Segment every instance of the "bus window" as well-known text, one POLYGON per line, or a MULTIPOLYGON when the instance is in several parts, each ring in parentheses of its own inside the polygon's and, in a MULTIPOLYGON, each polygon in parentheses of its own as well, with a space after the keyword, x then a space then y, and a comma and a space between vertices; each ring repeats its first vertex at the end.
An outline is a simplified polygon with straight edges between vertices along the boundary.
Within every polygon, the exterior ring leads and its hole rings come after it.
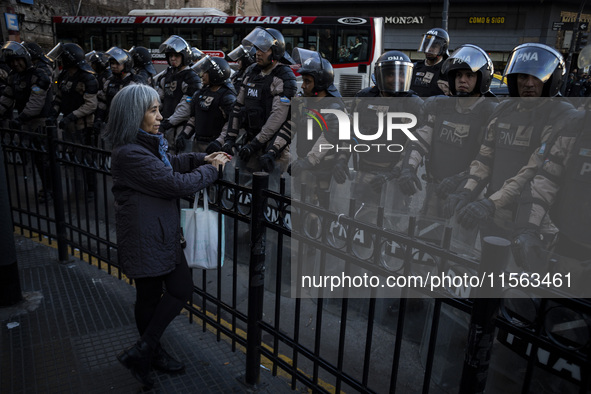
POLYGON ((284 29, 280 29, 281 32, 285 39, 286 47, 286 51, 290 56, 294 47, 305 47, 304 37, 304 33, 303 29, 291 28, 284 29))
POLYGON ((108 27, 106 30, 107 41, 106 44, 102 50, 106 51, 111 47, 116 46, 123 49, 128 49, 134 46, 134 32, 132 28, 112 27, 108 27))
POLYGON ((333 28, 325 28, 321 30, 319 36, 319 44, 318 49, 322 56, 332 63, 335 58, 334 41, 334 35, 333 28))
MULTIPOLYGON (((190 47, 196 47, 199 49, 203 49, 203 44, 202 35, 203 29, 196 29, 191 27, 183 28, 178 27, 173 29, 173 34, 178 35, 184 39, 188 43, 190 47)), ((162 42, 168 38, 169 37, 163 37, 162 42)))
POLYGON ((142 46, 148 48, 152 52, 158 52, 160 44, 163 42, 162 29, 160 28, 149 28, 147 27, 143 29, 143 34, 138 33, 136 42, 137 42, 136 46, 142 46))
POLYGON ((207 27, 205 30, 205 44, 204 48, 199 48, 205 50, 220 50, 226 53, 233 49, 236 46, 240 44, 240 39, 237 34, 232 27, 227 27, 207 27))
POLYGON ((338 53, 338 62, 342 63, 351 62, 367 61, 369 53, 368 42, 368 33, 366 30, 345 28, 347 29, 339 29, 339 33, 337 37, 338 53))

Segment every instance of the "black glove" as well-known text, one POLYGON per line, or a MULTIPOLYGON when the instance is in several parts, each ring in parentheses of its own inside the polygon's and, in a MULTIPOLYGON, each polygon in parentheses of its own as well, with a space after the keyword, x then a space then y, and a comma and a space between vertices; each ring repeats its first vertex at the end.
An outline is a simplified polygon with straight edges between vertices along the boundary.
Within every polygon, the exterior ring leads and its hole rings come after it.
POLYGON ((235 139, 226 139, 224 144, 221 148, 221 152, 222 151, 230 155, 234 155, 234 151, 235 139))
POLYGON ((459 192, 448 195, 448 196, 443 205, 443 214, 445 218, 449 218, 453 216, 455 212, 460 211, 464 207, 471 202, 472 198, 472 192, 468 189, 463 189, 459 192))
POLYGON ((167 131, 169 129, 173 127, 173 126, 169 120, 167 119, 163 119, 160 123, 160 131, 163 133, 167 131))
POLYGON ((334 168, 333 177, 335 181, 339 184, 343 184, 347 179, 349 179, 350 174, 348 164, 348 160, 344 159, 339 159, 336 163, 334 168))
POLYGON ((63 130, 65 130, 69 125, 77 120, 76 116, 71 113, 64 117, 62 119, 59 123, 59 128, 63 130))
POLYGON ((185 132, 180 132, 176 138, 175 141, 175 149, 179 152, 183 152, 186 147, 186 140, 191 137, 184 133, 185 132))
POLYGON ((459 224, 463 227, 467 229, 471 229, 475 228, 477 224, 481 221, 487 220, 489 218, 494 214, 495 210, 495 206, 491 199, 486 198, 481 200, 473 202, 465 206, 462 210, 458 212, 457 216, 457 220, 459 224))
POLYGON ((293 177, 299 177, 304 170, 309 170, 313 168, 313 164, 306 158, 298 158, 298 159, 289 165, 287 172, 293 177))
POLYGON ((463 175, 457 174, 443 179, 439 184, 436 189, 435 193, 440 199, 444 200, 452 193, 456 191, 462 181, 463 175))
POLYGON ((533 268, 531 262, 542 262, 541 251, 545 249, 546 246, 538 232, 533 229, 523 229, 514 236, 511 247, 514 259, 517 264, 526 271, 529 271, 533 268))
POLYGON ((259 157, 259 163, 261 167, 265 172, 270 173, 273 171, 275 165, 276 155, 274 151, 270 151, 259 157))
POLYGON ((415 194, 417 190, 422 190, 421 182, 417 176, 415 171, 409 168, 405 168, 401 170, 401 174, 398 178, 398 183, 399 187, 403 194, 407 195, 411 195, 415 194))
POLYGON ((247 162, 254 153, 259 149, 256 145, 261 145, 256 143, 255 144, 254 139, 253 141, 245 145, 241 148, 239 152, 239 156, 242 161, 247 162))
POLYGON ((22 126, 20 120, 16 119, 12 120, 9 120, 8 125, 9 128, 11 129, 15 129, 20 130, 22 126))
POLYGON ((206 148, 206 153, 209 154, 213 154, 211 153, 222 151, 222 147, 221 143, 216 140, 215 140, 211 142, 210 142, 206 148))

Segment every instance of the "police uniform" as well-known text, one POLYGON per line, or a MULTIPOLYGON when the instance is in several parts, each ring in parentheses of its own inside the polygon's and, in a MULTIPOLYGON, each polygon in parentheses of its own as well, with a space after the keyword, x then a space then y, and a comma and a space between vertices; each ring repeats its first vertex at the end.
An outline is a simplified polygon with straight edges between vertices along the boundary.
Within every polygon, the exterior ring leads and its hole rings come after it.
POLYGON ((447 80, 441 71, 443 60, 434 65, 430 66, 426 64, 426 60, 415 62, 413 73, 411 88, 419 97, 427 97, 439 95, 444 95, 447 93, 439 86, 442 84, 446 87, 447 80))
POLYGON ((46 117, 50 115, 52 96, 50 79, 43 69, 32 66, 28 68, 22 73, 17 73, 12 71, 8 74, 6 86, 0 98, 0 118, 11 118, 13 108, 17 110, 18 114, 16 120, 30 129, 34 129, 43 125, 46 117))
MULTIPOLYGON (((73 75, 67 69, 62 71, 58 77, 57 85, 58 89, 53 105, 56 113, 62 113, 64 117, 73 114, 77 119, 68 129, 63 131, 73 135, 77 135, 87 129, 93 128, 94 115, 97 109, 98 101, 97 97, 98 87, 98 82, 93 74, 77 68, 73 75)), ((80 136, 73 139, 77 142, 84 143, 88 143, 84 137, 80 136)))
POLYGON ((440 200, 436 198, 435 191, 438 184, 446 178, 466 173, 478 152, 486 131, 487 121, 497 104, 493 99, 481 97, 474 103, 468 107, 461 106, 461 99, 439 96, 426 100, 423 111, 427 123, 416 130, 415 135, 418 140, 409 144, 407 152, 409 165, 416 170, 424 160, 426 166, 427 186, 427 192, 423 208, 423 214, 442 217, 440 200))
MULTIPOLYGON (((275 61, 270 71, 265 74, 257 64, 252 64, 248 69, 229 120, 217 142, 223 143, 229 140, 235 141, 242 126, 246 131, 246 142, 258 147, 259 154, 262 147, 265 152, 270 150, 274 151, 283 171, 287 168, 289 161, 289 143, 291 142, 289 126, 286 122, 290 119, 290 103, 295 94, 297 89, 295 76, 290 67, 275 61)), ((247 166, 250 170, 256 170, 260 167, 255 157, 251 157, 247 166)))
POLYGON ((131 73, 126 73, 122 78, 122 74, 112 74, 105 82, 102 90, 98 92, 98 100, 97 121, 106 122, 108 118, 108 114, 111 102, 117 93, 126 86, 135 84, 133 76, 131 73))
POLYGON ((210 142, 218 138, 226 122, 236 100, 236 93, 232 87, 226 84, 217 86, 220 88, 214 91, 209 85, 195 93, 191 101, 192 105, 191 116, 188 121, 183 132, 190 136, 194 134, 193 141, 194 139, 193 152, 204 152, 210 142))
POLYGON ((170 147, 173 147, 176 136, 183 128, 186 122, 191 117, 191 102, 192 98, 202 87, 201 79, 194 70, 187 66, 181 70, 169 66, 157 82, 157 88, 161 102, 161 107, 160 111, 163 118, 168 120, 174 128, 165 133, 170 147))
POLYGON ((549 98, 538 99, 535 108, 526 107, 520 100, 511 100, 501 103, 492 114, 485 139, 476 158, 470 165, 470 173, 465 188, 469 190, 479 190, 488 182, 486 195, 496 206, 495 219, 501 228, 507 228, 508 223, 512 223, 518 200, 524 186, 534 177, 544 158, 546 146, 551 137, 563 127, 564 123, 575 110, 573 106, 566 102, 549 98))
POLYGON ((548 214, 559 229, 558 240, 555 252, 560 255, 574 258, 580 260, 588 260, 591 255, 591 208, 589 196, 591 196, 591 134, 587 128, 591 119, 591 113, 587 112, 571 115, 571 119, 581 116, 580 127, 576 127, 577 122, 571 120, 569 127, 563 131, 545 151, 543 164, 521 197, 516 221, 519 227, 535 229, 540 232, 544 232, 543 223, 548 214))

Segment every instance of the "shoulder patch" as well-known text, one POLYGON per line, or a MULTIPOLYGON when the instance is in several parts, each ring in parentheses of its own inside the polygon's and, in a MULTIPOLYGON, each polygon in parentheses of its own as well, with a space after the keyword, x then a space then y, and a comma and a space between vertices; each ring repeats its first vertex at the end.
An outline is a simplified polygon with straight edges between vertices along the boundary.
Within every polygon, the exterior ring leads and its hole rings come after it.
POLYGON ((31 90, 32 90, 32 92, 37 94, 40 93, 41 93, 41 88, 37 86, 33 86, 31 90))
POLYGON ((284 96, 280 97, 280 102, 284 103, 288 103, 288 104, 290 103, 290 99, 288 97, 284 96))
POLYGON ((191 96, 187 96, 186 101, 187 103, 191 103, 192 99, 192 97, 191 96))

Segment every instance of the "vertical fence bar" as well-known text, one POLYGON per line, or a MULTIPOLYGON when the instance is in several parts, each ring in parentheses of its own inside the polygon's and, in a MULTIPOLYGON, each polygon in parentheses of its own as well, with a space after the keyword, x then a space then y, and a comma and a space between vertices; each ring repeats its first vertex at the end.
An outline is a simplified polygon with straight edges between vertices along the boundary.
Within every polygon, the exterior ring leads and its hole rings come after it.
POLYGON ((57 160, 57 149, 55 141, 57 140, 57 128, 54 126, 47 126, 48 155, 52 177, 53 201, 55 215, 58 247, 58 258, 60 262, 68 262, 68 242, 66 221, 63 200, 62 183, 60 166, 57 160))
POLYGON ((259 324, 263 316, 264 284, 265 258, 265 239, 264 210, 265 200, 262 191, 268 188, 269 176, 267 173, 257 172, 253 174, 252 198, 251 245, 249 271, 248 308, 247 329, 246 360, 246 372, 245 377, 246 383, 253 386, 258 384, 260 379, 260 364, 261 356, 259 347, 261 343, 262 333, 259 324))
MULTIPOLYGON (((468 338, 459 393, 464 394, 482 393, 485 389, 494 338, 495 322, 501 298, 478 298, 474 299, 470 321, 468 338)), ((497 237, 485 237, 483 241, 479 274, 491 273, 495 276, 504 269, 509 259, 510 247, 510 241, 497 237)), ((481 289, 476 288, 474 293, 478 296, 481 289)), ((500 296, 501 289, 497 289, 496 296, 500 296)))

